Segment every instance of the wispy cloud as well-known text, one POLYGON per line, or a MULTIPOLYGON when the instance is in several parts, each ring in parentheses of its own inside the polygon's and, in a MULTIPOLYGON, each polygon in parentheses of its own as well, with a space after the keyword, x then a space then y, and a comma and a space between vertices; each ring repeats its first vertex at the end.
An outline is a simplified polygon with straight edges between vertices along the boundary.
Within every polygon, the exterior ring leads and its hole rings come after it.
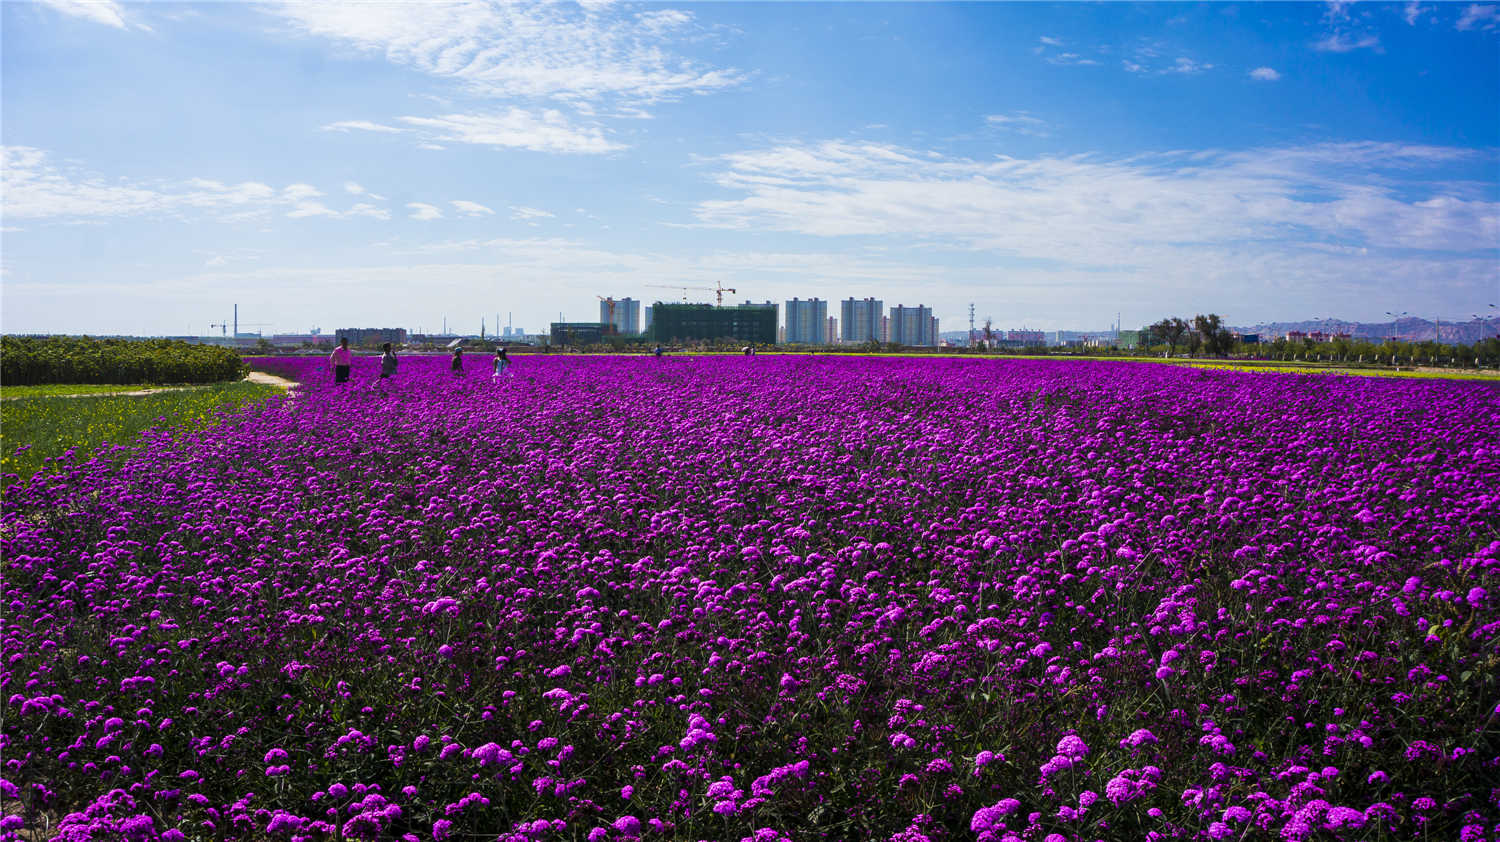
POLYGON ((743 75, 732 69, 713 67, 671 52, 673 39, 686 37, 694 22, 690 12, 662 8, 641 13, 609 6, 583 7, 561 4, 522 4, 428 0, 422 3, 328 3, 321 0, 289 0, 265 7, 303 35, 329 39, 433 76, 457 82, 474 94, 506 99, 525 97, 582 101, 612 99, 641 103, 722 90, 742 84, 743 75))
POLYGON ((410 218, 418 220, 434 220, 443 218, 443 214, 440 208, 430 204, 419 202, 411 202, 406 204, 406 207, 412 211, 410 218))
POLYGON ((1331 33, 1313 44, 1314 49, 1325 52, 1346 53, 1361 49, 1380 49, 1380 38, 1374 34, 1331 33))
POLYGON ((404 129, 362 120, 348 120, 327 124, 321 128, 325 131, 338 131, 342 132, 357 131, 365 131, 381 133, 401 133, 404 129))
POLYGON ((1036 117, 1028 111, 1022 110, 1007 114, 1000 114, 988 115, 985 119, 989 126, 1025 135, 1037 137, 1046 137, 1050 135, 1051 127, 1046 121, 1036 117))
POLYGON ((512 213, 511 218, 515 220, 522 220, 527 221, 542 218, 550 218, 555 216, 553 213, 540 209, 524 206, 509 206, 512 213))
POLYGON ((41 4, 67 15, 124 30, 127 26, 123 5, 113 0, 41 0, 41 4))
POLYGON ((1263 81, 1277 81, 1281 79, 1281 73, 1270 67, 1258 67, 1248 73, 1252 79, 1263 81))
POLYGON ((390 211, 384 208, 368 203, 361 202, 356 204, 344 213, 349 217, 365 217, 382 220, 388 220, 391 216, 390 211))
POLYGON ((1425 6, 1417 0, 1411 0, 1404 6, 1403 15, 1405 22, 1409 25, 1415 25, 1424 13, 1430 11, 1430 7, 1425 6))
POLYGON ((484 205, 475 202, 464 200, 453 200, 450 202, 461 215, 468 216, 474 216, 493 215, 494 211, 490 208, 484 205))
POLYGON ((573 154, 601 154, 623 149, 623 145, 609 140, 600 128, 575 125, 561 112, 554 109, 534 113, 517 107, 489 113, 451 114, 438 117, 402 117, 401 121, 421 132, 425 143, 449 142, 524 149, 536 151, 573 154))
POLYGON ((1294 272, 1288 283, 1348 275, 1348 266, 1333 266, 1326 247, 1331 244, 1364 251, 1367 268, 1385 266, 1415 280, 1460 271, 1473 281, 1495 274, 1488 252, 1500 238, 1500 204, 1440 180, 1423 180, 1416 176, 1483 153, 1459 149, 1375 143, 1351 143, 1227 152, 1174 153, 1117 160, 1087 157, 974 160, 885 145, 831 142, 748 151, 723 157, 715 181, 740 197, 700 202, 695 213, 700 225, 721 228, 788 231, 815 237, 869 237, 983 251, 1049 263, 1077 271, 1113 271, 1120 266, 1146 277, 1154 273, 1199 286, 1254 266, 1294 272), (1189 266, 1207 273, 1194 280, 1189 266))
POLYGON ((74 166, 56 164, 44 150, 12 146, 3 149, 4 215, 9 219, 49 219, 71 222, 138 216, 186 217, 240 220, 282 212, 290 218, 365 216, 384 219, 390 214, 366 202, 342 212, 326 204, 324 191, 308 183, 296 182, 279 189, 254 180, 231 184, 211 179, 194 178, 183 181, 135 182, 105 178, 74 166))
POLYGON ((1455 28, 1462 31, 1473 29, 1494 30, 1500 22, 1500 6, 1472 4, 1467 6, 1456 22, 1455 28))
POLYGON ((1214 65, 1207 63, 1201 63, 1187 57, 1178 57, 1171 66, 1163 69, 1162 73, 1195 74, 1213 69, 1214 65))

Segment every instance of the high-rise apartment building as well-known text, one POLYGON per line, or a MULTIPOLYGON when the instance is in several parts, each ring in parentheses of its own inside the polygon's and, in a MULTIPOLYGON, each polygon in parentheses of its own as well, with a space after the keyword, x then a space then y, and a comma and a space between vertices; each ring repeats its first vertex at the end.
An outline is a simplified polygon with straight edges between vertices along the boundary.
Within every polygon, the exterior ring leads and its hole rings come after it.
POLYGON ((899 305, 891 308, 889 317, 890 335, 889 341, 897 344, 911 346, 934 346, 938 345, 937 328, 937 320, 932 316, 930 308, 922 305, 911 307, 899 305))
POLYGON ((870 298, 859 300, 851 297, 841 302, 840 320, 842 327, 842 340, 846 343, 861 343, 871 341, 881 341, 881 325, 883 301, 878 299, 870 298))
POLYGON ((826 319, 826 324, 824 336, 824 343, 830 345, 837 344, 839 340, 838 325, 839 323, 837 318, 831 316, 826 319))
POLYGON ((827 301, 816 298, 805 300, 795 298, 785 302, 785 342, 797 344, 823 344, 826 340, 827 301))
POLYGON ((641 302, 632 298, 627 297, 622 299, 607 298, 600 301, 600 323, 613 324, 617 334, 632 335, 641 333, 640 320, 641 302))

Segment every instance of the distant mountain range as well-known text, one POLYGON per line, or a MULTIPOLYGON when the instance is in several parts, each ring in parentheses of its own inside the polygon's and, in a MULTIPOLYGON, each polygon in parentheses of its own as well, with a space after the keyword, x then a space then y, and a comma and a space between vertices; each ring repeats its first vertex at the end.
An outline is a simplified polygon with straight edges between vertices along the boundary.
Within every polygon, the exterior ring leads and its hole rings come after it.
POLYGON ((1231 329, 1244 333, 1258 333, 1265 339, 1277 338, 1290 331, 1337 333, 1347 333, 1356 338, 1374 340, 1396 339, 1409 342, 1431 341, 1435 339, 1448 344, 1471 344, 1500 334, 1500 318, 1474 319, 1452 323, 1445 321, 1440 325, 1434 321, 1416 317, 1408 317, 1392 322, 1366 323, 1332 319, 1264 323, 1231 329))

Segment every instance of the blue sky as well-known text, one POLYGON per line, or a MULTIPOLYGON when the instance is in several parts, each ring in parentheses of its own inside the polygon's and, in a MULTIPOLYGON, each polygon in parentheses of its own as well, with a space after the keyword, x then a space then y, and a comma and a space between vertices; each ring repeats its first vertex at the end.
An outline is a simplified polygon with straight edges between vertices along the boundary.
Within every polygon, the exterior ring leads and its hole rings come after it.
POLYGON ((867 297, 931 306, 946 330, 967 326, 968 303, 1002 327, 1095 328, 1214 310, 1235 324, 1319 317, 1380 321, 1388 311, 1458 320, 1500 301, 1500 7, 1491 4, 591 3, 127 3, 53 0, 3 3, 3 331, 204 334, 239 302, 241 319, 280 333, 361 325, 475 331, 497 312, 534 331, 555 318, 597 319, 597 294, 680 301, 681 293, 649 285, 735 286, 738 300, 867 297))

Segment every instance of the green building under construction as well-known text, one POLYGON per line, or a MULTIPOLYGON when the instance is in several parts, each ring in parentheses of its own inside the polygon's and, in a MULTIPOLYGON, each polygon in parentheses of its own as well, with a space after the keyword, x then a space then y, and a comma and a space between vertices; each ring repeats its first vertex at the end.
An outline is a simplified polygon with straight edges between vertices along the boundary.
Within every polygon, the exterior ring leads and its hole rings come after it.
POLYGON ((656 302, 652 308, 651 337, 656 340, 668 342, 731 339, 749 344, 773 344, 777 341, 778 307, 775 303, 714 306, 706 304, 675 304, 656 302))

